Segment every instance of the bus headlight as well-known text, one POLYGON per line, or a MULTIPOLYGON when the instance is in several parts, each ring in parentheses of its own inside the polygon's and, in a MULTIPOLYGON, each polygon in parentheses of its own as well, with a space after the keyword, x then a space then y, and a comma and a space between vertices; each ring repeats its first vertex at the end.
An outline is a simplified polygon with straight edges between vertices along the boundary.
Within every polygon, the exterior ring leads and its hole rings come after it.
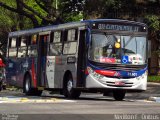
POLYGON ((147 76, 147 70, 145 73, 135 79, 139 80, 144 79, 145 76, 147 76))
POLYGON ((104 76, 101 75, 95 72, 91 67, 87 67, 88 73, 90 74, 97 79, 98 79, 98 80, 103 78, 104 76))

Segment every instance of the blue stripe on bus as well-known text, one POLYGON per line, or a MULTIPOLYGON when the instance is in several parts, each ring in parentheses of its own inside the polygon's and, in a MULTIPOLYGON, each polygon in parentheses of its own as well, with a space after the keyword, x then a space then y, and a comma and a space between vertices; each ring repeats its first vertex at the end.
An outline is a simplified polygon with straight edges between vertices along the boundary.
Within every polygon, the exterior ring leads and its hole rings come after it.
MULTIPOLYGON (((128 77, 132 78, 141 76, 142 75, 147 71, 148 67, 146 66, 145 68, 140 70, 134 71, 123 71, 119 70, 121 71, 111 70, 106 70, 107 71, 115 71, 120 74, 121 77, 128 77)), ((97 70, 103 70, 106 71, 103 69, 102 69, 91 64, 88 64, 88 66, 92 68, 94 71, 97 70)))

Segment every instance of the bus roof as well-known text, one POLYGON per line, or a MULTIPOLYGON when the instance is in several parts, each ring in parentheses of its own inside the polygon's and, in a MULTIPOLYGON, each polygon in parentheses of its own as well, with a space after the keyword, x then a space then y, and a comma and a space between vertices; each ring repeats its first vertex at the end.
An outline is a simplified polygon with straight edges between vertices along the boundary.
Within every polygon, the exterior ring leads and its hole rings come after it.
POLYGON ((70 22, 72 23, 68 23, 57 25, 53 25, 42 27, 36 28, 25 30, 23 30, 12 32, 9 33, 9 37, 22 36, 22 35, 31 34, 35 34, 36 33, 48 31, 59 30, 66 28, 70 28, 83 26, 87 23, 79 22, 70 22))
POLYGON ((20 36, 28 34, 28 35, 31 34, 35 34, 40 32, 51 31, 56 30, 67 29, 77 27, 88 25, 89 23, 102 22, 111 22, 115 23, 118 22, 134 24, 143 26, 147 26, 143 23, 132 21, 127 20, 115 19, 95 19, 93 20, 87 20, 76 22, 64 23, 66 24, 53 25, 42 27, 36 28, 25 30, 23 30, 12 32, 9 33, 9 37, 13 37, 20 36))
POLYGON ((145 26, 147 25, 141 22, 138 22, 129 20, 117 19, 95 19, 91 20, 85 20, 81 22, 91 22, 89 23, 94 22, 92 23, 97 22, 111 22, 118 23, 116 22, 121 23, 119 22, 126 23, 134 24, 138 25, 145 26))

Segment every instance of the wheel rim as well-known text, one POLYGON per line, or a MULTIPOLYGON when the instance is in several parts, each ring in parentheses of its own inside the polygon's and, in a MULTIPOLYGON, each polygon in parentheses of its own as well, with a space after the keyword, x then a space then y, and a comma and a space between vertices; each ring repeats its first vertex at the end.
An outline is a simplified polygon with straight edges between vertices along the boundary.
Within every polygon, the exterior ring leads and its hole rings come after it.
POLYGON ((30 88, 30 83, 29 79, 26 79, 25 89, 27 93, 28 92, 30 88))
POLYGON ((73 83, 71 79, 67 82, 67 88, 68 92, 70 92, 73 86, 73 83))

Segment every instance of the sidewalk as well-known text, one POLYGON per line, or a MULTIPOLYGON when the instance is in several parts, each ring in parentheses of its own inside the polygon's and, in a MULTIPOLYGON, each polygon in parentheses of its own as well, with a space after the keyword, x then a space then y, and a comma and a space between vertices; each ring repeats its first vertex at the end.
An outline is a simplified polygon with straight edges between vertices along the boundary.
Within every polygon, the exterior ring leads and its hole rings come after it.
POLYGON ((148 82, 147 87, 147 91, 143 92, 146 93, 148 93, 150 95, 148 99, 148 100, 153 101, 160 102, 160 83, 156 83, 148 82))
POLYGON ((132 98, 137 99, 143 99, 144 100, 145 99, 146 100, 160 102, 160 83, 156 83, 148 82, 147 85, 147 90, 139 93, 128 93, 126 96, 127 98, 134 99, 132 98))

